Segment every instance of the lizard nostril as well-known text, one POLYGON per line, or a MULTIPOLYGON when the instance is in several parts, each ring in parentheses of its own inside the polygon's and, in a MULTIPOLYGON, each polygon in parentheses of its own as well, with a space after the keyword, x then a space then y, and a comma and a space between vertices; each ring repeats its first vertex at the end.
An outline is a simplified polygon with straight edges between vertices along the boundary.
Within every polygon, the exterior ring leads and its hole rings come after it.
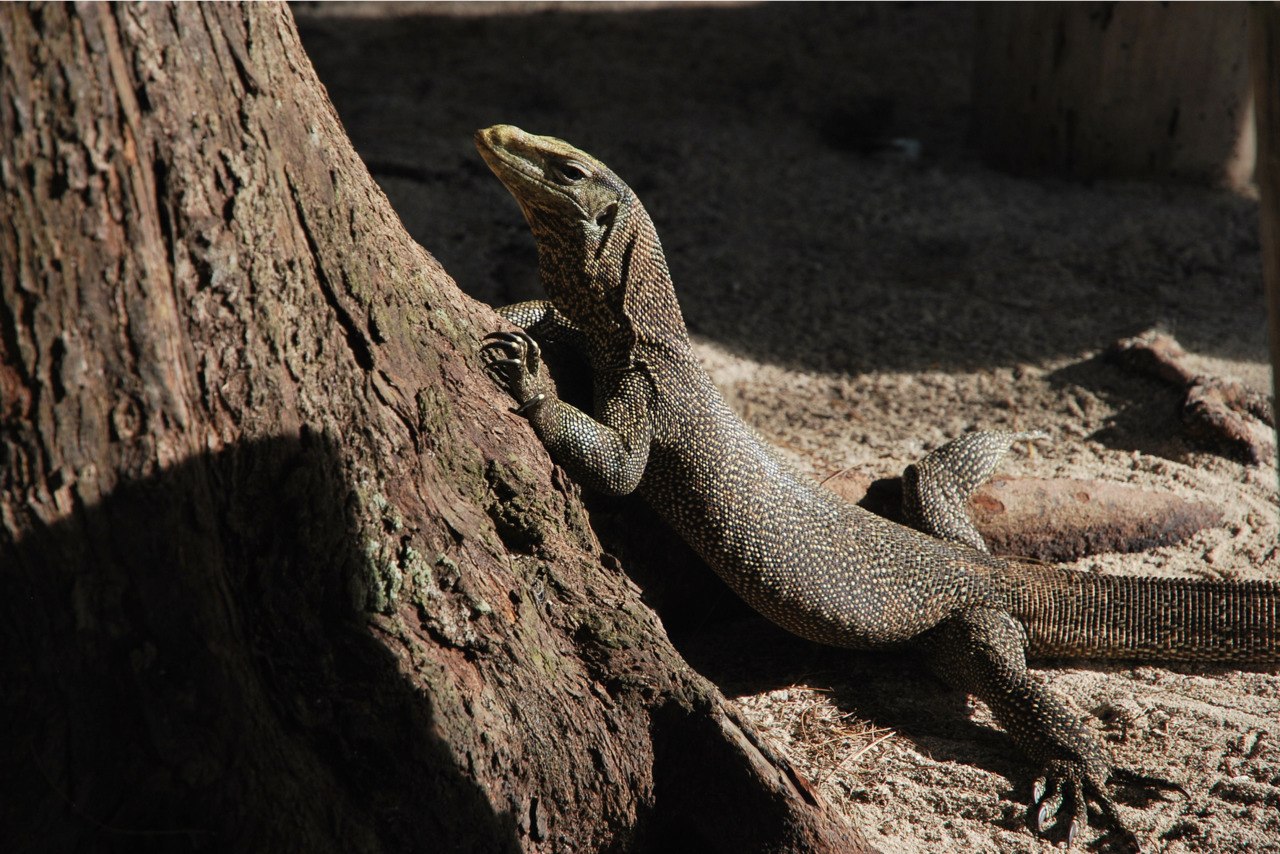
POLYGON ((611 203, 599 212, 594 219, 595 224, 600 227, 605 227, 612 224, 619 206, 615 203, 611 203))

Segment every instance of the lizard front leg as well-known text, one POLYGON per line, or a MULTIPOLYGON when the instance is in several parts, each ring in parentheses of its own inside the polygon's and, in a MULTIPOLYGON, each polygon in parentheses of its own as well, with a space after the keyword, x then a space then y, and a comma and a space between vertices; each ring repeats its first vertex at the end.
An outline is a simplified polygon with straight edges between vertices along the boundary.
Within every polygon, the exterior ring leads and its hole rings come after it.
POLYGON ((599 421, 559 399, 544 367, 537 342, 526 333, 495 332, 489 335, 483 349, 487 372, 517 401, 516 411, 526 416, 554 460, 586 487, 608 494, 621 495, 634 491, 647 466, 652 430, 649 416, 652 387, 640 369, 619 370, 607 378, 596 378, 599 421))
POLYGON ((917 639, 933 669, 946 681, 986 702, 1004 729, 1041 770, 1033 788, 1029 822, 1040 834, 1055 826, 1070 846, 1088 825, 1088 806, 1095 804, 1126 850, 1139 851, 1137 837, 1124 825, 1109 791, 1112 781, 1138 785, 1157 791, 1175 791, 1188 795, 1179 785, 1115 766, 1109 751, 1086 727, 1084 721, 1053 692, 1029 673, 1025 663, 1026 632, 1008 613, 992 608, 965 608, 917 639), (1066 817, 1058 816, 1065 805, 1066 817))
POLYGON ((574 324, 548 300, 532 300, 507 305, 497 309, 497 313, 510 323, 530 333, 536 339, 551 344, 566 344, 585 353, 585 339, 580 329, 574 324))

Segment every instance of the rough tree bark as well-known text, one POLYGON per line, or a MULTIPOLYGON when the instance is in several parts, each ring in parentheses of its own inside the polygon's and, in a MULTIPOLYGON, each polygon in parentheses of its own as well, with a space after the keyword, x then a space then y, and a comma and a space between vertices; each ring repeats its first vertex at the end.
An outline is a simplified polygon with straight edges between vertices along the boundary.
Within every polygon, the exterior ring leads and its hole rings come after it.
POLYGON ((8 850, 586 851, 654 848, 673 835, 693 834, 706 850, 854 850, 861 842, 757 737, 712 686, 684 665, 633 584, 599 548, 573 488, 477 369, 477 338, 499 325, 493 313, 463 296, 429 254, 411 241, 349 144, 281 5, 5 6, 0 12, 0 633, 3 656, 3 834, 8 850))

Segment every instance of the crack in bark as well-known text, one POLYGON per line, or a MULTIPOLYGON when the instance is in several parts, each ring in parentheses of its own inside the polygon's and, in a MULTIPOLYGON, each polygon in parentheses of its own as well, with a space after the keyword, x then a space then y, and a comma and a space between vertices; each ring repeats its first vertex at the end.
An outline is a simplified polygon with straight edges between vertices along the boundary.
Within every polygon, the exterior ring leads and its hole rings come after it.
POLYGON ((399 387, 385 371, 380 369, 371 374, 373 390, 377 396, 405 426, 416 449, 419 443, 419 428, 410 414, 404 410, 404 404, 407 398, 399 387), (393 400, 392 391, 399 401, 393 400))
MULTIPOLYGON (((249 64, 240 52, 240 47, 233 39, 229 38, 221 26, 209 19, 209 10, 202 4, 200 10, 201 17, 211 41, 217 36, 231 59, 234 71, 245 95, 255 96, 261 93, 261 86, 249 67, 249 64)), ((223 66, 221 52, 215 52, 223 79, 228 79, 223 66)), ((245 50, 249 49, 250 36, 245 32, 245 50)), ((242 109, 242 126, 248 129, 249 124, 245 122, 242 109)))
MULTIPOLYGON (((23 387, 30 387, 32 383, 32 376, 28 366, 22 358, 22 344, 19 338, 19 315, 25 319, 29 313, 29 300, 24 299, 21 293, 16 289, 11 293, 18 303, 21 310, 15 312, 9 298, 0 300, 0 354, 7 353, 6 366, 15 370, 23 387)), ((19 417, 26 417, 25 410, 19 417)))
POLYGON ((337 318, 345 333, 346 341, 358 365, 367 372, 374 368, 374 356, 369 342, 363 335, 351 314, 340 301, 325 268, 319 246, 308 224, 306 214, 299 194, 291 179, 286 176, 286 181, 294 206, 296 217, 312 257, 321 291, 326 301, 335 311, 337 318))
POLYGON ((151 161, 153 177, 152 186, 154 193, 154 203, 163 246, 170 247, 166 259, 169 268, 169 277, 176 287, 178 241, 175 236, 173 209, 166 200, 168 195, 168 165, 164 157, 156 156, 151 161))

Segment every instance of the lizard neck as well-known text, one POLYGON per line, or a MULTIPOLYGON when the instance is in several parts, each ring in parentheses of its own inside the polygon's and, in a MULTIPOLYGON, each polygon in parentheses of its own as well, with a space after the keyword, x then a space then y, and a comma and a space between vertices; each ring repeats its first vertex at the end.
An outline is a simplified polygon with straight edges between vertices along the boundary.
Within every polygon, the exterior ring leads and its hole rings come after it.
POLYGON ((566 251, 566 246, 539 241, 540 275, 550 299, 583 331, 594 353, 629 365, 639 361, 652 365, 682 357, 691 351, 689 338, 658 236, 644 208, 633 197, 620 207, 602 240, 582 243, 580 251, 566 251))

